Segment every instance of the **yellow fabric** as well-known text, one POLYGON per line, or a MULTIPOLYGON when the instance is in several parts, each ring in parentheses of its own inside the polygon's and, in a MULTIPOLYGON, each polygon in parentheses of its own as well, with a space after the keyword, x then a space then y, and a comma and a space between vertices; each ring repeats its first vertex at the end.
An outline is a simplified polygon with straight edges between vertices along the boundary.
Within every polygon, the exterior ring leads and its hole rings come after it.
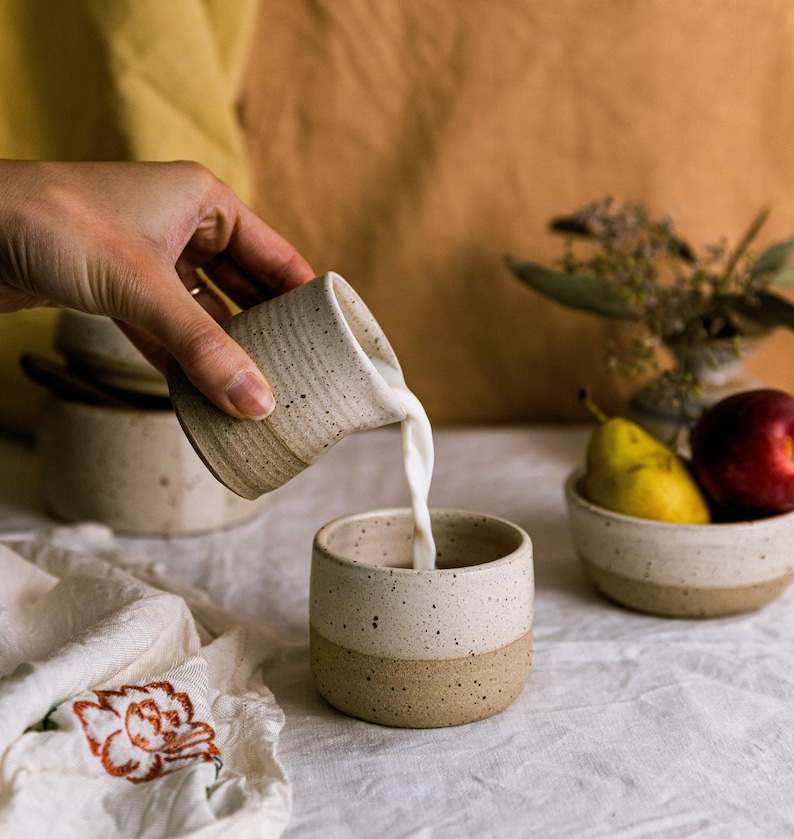
MULTIPOLYGON (((256 7, 256 0, 77 0, 61 3, 45 0, 3 0, 0 11, 0 157, 63 160, 197 159, 245 197, 249 193, 249 169, 236 115, 236 98, 256 7)), ((48 346, 55 320, 53 311, 0 315, 0 425, 27 432, 34 420, 38 393, 18 372, 18 355, 48 346)))

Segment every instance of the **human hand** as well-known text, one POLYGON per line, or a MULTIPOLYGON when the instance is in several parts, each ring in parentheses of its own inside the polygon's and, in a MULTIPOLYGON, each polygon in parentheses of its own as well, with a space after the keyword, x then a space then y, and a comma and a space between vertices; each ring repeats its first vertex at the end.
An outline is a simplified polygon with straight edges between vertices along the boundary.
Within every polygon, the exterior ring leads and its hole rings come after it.
POLYGON ((59 305, 113 318, 142 353, 161 371, 171 353, 195 385, 218 407, 237 418, 263 418, 273 407, 273 398, 268 384, 254 363, 216 322, 230 314, 224 302, 201 280, 200 268, 225 295, 243 308, 275 296, 313 278, 311 267, 290 244, 258 218, 230 189, 199 164, 186 162, 72 163, 1 160, 0 173, 0 313, 44 305, 59 305))

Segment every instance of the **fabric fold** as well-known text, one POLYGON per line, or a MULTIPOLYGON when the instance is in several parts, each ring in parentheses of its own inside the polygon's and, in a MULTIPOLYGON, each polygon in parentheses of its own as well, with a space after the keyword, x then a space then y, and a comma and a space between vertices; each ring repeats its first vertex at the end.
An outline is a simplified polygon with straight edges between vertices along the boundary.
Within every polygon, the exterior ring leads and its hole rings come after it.
POLYGON ((262 679, 262 665, 276 654, 277 642, 272 631, 223 612, 200 594, 175 584, 179 594, 158 588, 159 570, 116 548, 112 534, 95 525, 62 528, 30 540, 8 538, 0 547, 0 573, 4 581, 0 601, 0 834, 32 837, 221 837, 278 837, 291 817, 291 789, 276 755, 276 745, 284 720, 283 713, 262 679))

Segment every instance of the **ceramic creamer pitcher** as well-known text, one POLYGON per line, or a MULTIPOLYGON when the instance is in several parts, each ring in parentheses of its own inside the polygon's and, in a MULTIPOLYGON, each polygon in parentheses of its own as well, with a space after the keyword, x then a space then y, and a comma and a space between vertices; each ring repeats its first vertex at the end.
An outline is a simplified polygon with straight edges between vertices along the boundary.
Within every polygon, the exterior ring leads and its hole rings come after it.
POLYGON ((257 364, 270 383, 277 406, 264 420, 239 420, 224 413, 203 396, 172 359, 166 375, 176 415, 193 447, 216 478, 238 495, 251 500, 277 488, 317 460, 346 434, 402 421, 406 412, 371 360, 375 358, 399 371, 399 362, 377 321, 351 286, 338 274, 330 273, 234 316, 223 326, 257 364))

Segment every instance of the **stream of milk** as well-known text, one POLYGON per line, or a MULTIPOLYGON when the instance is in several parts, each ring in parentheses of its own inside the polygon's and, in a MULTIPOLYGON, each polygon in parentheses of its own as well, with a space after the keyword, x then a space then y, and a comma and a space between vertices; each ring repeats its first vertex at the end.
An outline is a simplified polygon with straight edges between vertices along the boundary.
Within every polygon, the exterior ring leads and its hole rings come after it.
POLYGON ((436 550, 427 502, 434 464, 434 451, 431 425, 422 404, 406 385, 400 372, 379 359, 371 358, 373 364, 393 391, 395 396, 406 410, 406 419, 402 421, 402 447, 405 472, 410 491, 414 521, 413 536, 413 569, 427 570, 435 568, 436 550))

